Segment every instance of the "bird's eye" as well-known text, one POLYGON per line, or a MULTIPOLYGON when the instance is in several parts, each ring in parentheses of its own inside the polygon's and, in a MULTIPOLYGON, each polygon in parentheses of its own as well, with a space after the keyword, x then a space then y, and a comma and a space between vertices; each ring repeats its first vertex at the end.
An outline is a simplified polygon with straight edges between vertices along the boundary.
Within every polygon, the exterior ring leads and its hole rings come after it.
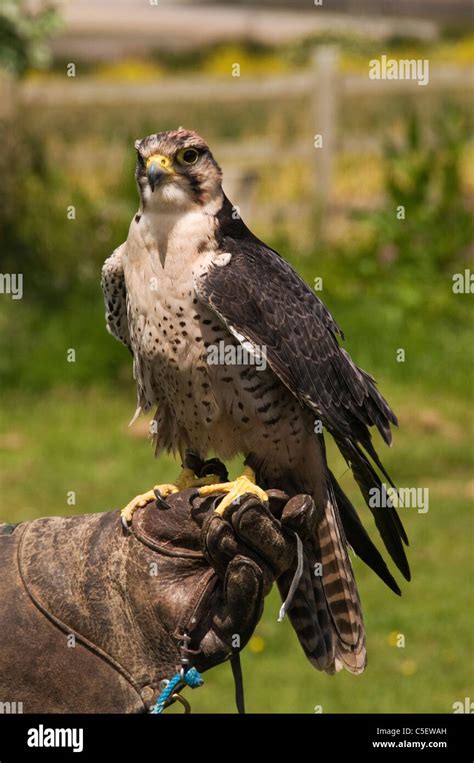
POLYGON ((179 153, 178 151, 177 159, 180 164, 185 165, 191 165, 196 163, 199 157, 199 153, 196 149, 192 148, 182 149, 179 153))

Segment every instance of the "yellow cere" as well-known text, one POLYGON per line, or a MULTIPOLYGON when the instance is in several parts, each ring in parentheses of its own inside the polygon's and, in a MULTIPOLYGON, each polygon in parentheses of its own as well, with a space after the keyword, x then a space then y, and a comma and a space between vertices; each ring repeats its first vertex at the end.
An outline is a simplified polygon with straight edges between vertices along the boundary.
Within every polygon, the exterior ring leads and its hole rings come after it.
POLYGON ((160 154, 153 154, 147 159, 146 163, 147 169, 155 161, 160 167, 166 171, 171 172, 173 171, 172 164, 171 160, 167 157, 160 154))

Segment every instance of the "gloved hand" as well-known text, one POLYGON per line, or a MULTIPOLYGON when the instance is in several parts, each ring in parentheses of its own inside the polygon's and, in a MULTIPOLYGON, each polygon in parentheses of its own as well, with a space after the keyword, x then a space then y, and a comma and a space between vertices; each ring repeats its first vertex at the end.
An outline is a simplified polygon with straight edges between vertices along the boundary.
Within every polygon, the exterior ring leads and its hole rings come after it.
POLYGON ((300 495, 290 498, 280 491, 268 490, 269 502, 267 507, 253 495, 243 496, 240 505, 230 507, 223 517, 214 511, 222 496, 200 497, 196 489, 190 488, 140 510, 134 516, 131 531, 147 544, 159 545, 161 552, 156 561, 157 600, 155 605, 172 643, 177 650, 176 671, 180 670, 180 661, 202 672, 238 653, 247 644, 262 614, 264 599, 276 579, 296 565, 296 532, 303 540, 314 525, 314 505, 310 496, 300 495))
MULTIPOLYGON (((118 511, 70 517, 48 517, 14 526, 0 525, 1 596, 4 606, 0 611, 0 696, 21 696, 25 713, 148 712, 163 690, 163 680, 190 673, 191 666, 202 672, 235 655, 247 644, 261 615, 264 598, 277 578, 282 595, 286 597, 296 566, 296 531, 303 540, 314 524, 314 504, 308 496, 289 498, 279 491, 270 491, 268 508, 253 495, 243 496, 239 506, 231 506, 222 518, 213 510, 223 495, 200 496, 193 487, 135 511, 130 529, 124 531, 118 511)), ((179 692, 186 682, 181 681, 174 690, 179 692)))
POLYGON ((253 495, 244 496, 240 505, 230 507, 223 517, 214 512, 215 499, 211 502, 196 498, 191 513, 198 523, 202 520, 200 541, 206 559, 215 572, 218 579, 207 607, 207 612, 195 629, 199 644, 203 669, 222 660, 232 650, 243 648, 250 638, 262 614, 264 600, 276 579, 294 564, 296 551, 295 531, 302 537, 309 522, 312 500, 309 496, 299 495, 291 499, 280 491, 270 490, 269 494, 269 506, 265 506, 253 495))

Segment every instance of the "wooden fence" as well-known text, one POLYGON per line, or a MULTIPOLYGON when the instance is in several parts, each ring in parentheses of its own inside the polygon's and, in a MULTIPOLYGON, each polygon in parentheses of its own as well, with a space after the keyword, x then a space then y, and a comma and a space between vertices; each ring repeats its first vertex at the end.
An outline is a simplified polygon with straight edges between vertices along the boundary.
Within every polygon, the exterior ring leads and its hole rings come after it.
MULTIPOLYGON (((100 104, 102 108, 111 105, 137 106, 149 102, 186 103, 207 102, 216 103, 270 101, 286 100, 306 96, 309 102, 308 109, 313 124, 313 135, 322 135, 323 149, 317 151, 312 141, 298 142, 289 147, 284 157, 302 160, 314 167, 315 189, 322 206, 331 195, 336 150, 377 152, 381 144, 375 135, 354 136, 338 130, 338 113, 341 100, 349 95, 353 98, 392 94, 411 93, 421 98, 428 94, 459 90, 472 91, 474 80, 474 68, 447 67, 430 69, 428 86, 419 86, 416 80, 370 80, 368 72, 364 74, 348 74, 340 71, 338 49, 334 46, 318 46, 313 54, 311 67, 304 71, 291 74, 254 78, 231 76, 227 79, 196 76, 144 82, 108 82, 79 76, 75 78, 64 77, 64 81, 28 81, 21 84, 13 96, 18 102, 39 107, 100 104)), ((233 171, 244 175, 249 167, 253 168, 279 160, 280 147, 269 140, 238 143, 239 167, 233 171)), ((236 155, 235 146, 228 143, 215 148, 224 166, 236 155)), ((8 111, 7 102, 12 96, 4 86, 2 102, 4 112, 8 111)))

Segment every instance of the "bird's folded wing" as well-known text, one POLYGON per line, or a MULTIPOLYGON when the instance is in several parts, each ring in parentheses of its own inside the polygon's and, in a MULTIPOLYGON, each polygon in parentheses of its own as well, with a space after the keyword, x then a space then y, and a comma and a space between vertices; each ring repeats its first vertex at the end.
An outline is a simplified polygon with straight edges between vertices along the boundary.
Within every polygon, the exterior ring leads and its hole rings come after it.
POLYGON ((102 268, 101 277, 101 286, 103 291, 106 310, 106 320, 107 330, 116 338, 131 350, 129 327, 127 313, 127 303, 125 279, 122 261, 122 253, 126 244, 124 243, 116 249, 106 260, 102 268))
MULTIPOLYGON (((239 237, 223 236, 221 250, 231 255, 226 266, 211 265, 195 279, 195 290, 200 300, 212 308, 239 341, 252 345, 264 354, 271 369, 303 405, 311 409, 333 436, 352 470, 366 501, 372 488, 380 489, 381 482, 366 453, 392 484, 373 447, 369 426, 376 426, 385 441, 391 442, 390 424, 398 421, 387 403, 378 391, 371 376, 357 367, 336 339, 342 333, 326 307, 291 266, 249 232, 239 230, 239 237)), ((403 544, 407 539, 395 509, 389 505, 382 510, 375 509, 376 524, 391 556, 405 577, 409 578, 409 571, 403 544)))

